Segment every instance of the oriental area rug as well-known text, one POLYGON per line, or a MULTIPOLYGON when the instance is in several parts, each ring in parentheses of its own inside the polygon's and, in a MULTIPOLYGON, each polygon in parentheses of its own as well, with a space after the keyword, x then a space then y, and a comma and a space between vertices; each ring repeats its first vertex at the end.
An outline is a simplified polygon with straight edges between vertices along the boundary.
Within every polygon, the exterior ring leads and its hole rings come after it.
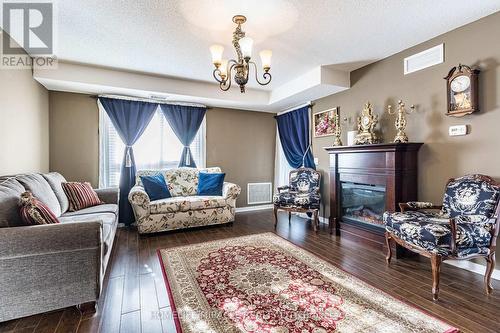
POLYGON ((377 289, 309 252, 272 233, 266 233, 158 250, 176 325, 177 332, 208 332, 213 333, 232 332, 279 333, 370 332, 459 332, 455 328, 377 289))

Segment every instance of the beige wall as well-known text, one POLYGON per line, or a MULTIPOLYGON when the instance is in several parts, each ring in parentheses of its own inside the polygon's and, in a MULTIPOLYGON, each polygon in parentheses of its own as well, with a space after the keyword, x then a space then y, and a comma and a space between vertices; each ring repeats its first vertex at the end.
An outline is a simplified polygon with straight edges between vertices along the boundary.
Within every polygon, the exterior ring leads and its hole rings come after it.
MULTIPOLYGON (((419 199, 432 201, 437 203, 441 201, 446 180, 451 177, 472 173, 484 173, 500 180, 500 156, 499 152, 500 136, 500 46, 498 35, 500 28, 500 12, 490 16, 362 68, 351 73, 352 89, 316 101, 313 112, 337 106, 341 106, 341 117, 352 117, 353 123, 343 127, 343 140, 346 144, 346 131, 354 128, 354 120, 366 101, 370 101, 381 120, 379 128, 385 142, 391 141, 395 135, 394 116, 388 116, 385 111, 388 104, 394 105, 400 98, 408 105, 413 104, 417 105, 418 112, 409 116, 407 133, 411 141, 425 143, 419 154, 419 199), (459 63, 479 66, 481 71, 479 83, 480 87, 480 112, 463 118, 454 118, 446 116, 446 83, 444 79, 450 69, 459 63), (441 43, 445 43, 445 62, 430 68, 404 76, 403 71, 403 58, 441 43), (448 137, 448 126, 461 124, 470 125, 470 135, 459 137, 448 137)), ((332 145, 332 137, 313 139, 315 157, 319 157, 319 168, 324 174, 323 194, 328 204, 328 156, 322 147, 332 145)), ((329 216, 328 206, 325 215, 329 216)))
POLYGON ((0 69, 0 175, 7 175, 26 172, 47 172, 49 168, 49 112, 48 91, 32 78, 32 69, 0 69))
POLYGON ((207 166, 220 166, 226 174, 226 180, 239 184, 242 188, 242 192, 237 202, 237 207, 247 206, 247 184, 251 182, 274 182, 274 166, 276 131, 276 125, 273 114, 260 112, 216 108, 207 110, 207 166))
POLYGON ((98 186, 99 149, 98 136, 98 110, 96 100, 87 95, 52 91, 49 93, 50 109, 50 170, 59 172, 64 175, 66 179, 73 181, 89 181, 94 187, 98 186))
MULTIPOLYGON (((273 114, 256 112, 216 108, 207 110, 206 131, 207 140, 206 147, 206 158, 207 166, 220 166, 225 173, 227 180, 239 184, 242 188, 242 194, 238 199, 237 206, 247 206, 246 193, 246 183, 251 182, 272 182, 274 171, 275 125, 273 114)), ((90 181, 94 186, 98 186, 98 160, 99 156, 98 137, 98 111, 96 100, 87 95, 62 92, 50 92, 50 170, 60 172, 69 180, 90 181)))

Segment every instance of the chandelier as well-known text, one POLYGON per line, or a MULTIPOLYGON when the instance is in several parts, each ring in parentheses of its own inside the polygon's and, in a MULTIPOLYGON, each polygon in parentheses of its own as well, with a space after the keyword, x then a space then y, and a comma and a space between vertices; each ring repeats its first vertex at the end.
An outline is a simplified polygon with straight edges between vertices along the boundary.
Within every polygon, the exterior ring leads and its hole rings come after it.
POLYGON ((245 32, 241 30, 241 25, 247 21, 246 17, 242 15, 235 15, 232 20, 237 26, 233 34, 233 38, 232 43, 236 51, 237 56, 237 60, 232 59, 228 60, 222 58, 224 47, 220 45, 212 45, 210 49, 212 56, 212 61, 215 67, 213 74, 214 78, 219 84, 221 90, 226 91, 231 87, 233 72, 234 74, 234 81, 239 85, 241 93, 245 93, 245 85, 247 84, 251 67, 253 67, 256 81, 261 85, 266 85, 270 83, 272 78, 269 72, 271 65, 272 50, 264 50, 259 53, 261 58, 262 67, 264 72, 262 75, 262 82, 259 78, 258 73, 257 64, 251 60, 253 41, 250 37, 245 37, 245 32))

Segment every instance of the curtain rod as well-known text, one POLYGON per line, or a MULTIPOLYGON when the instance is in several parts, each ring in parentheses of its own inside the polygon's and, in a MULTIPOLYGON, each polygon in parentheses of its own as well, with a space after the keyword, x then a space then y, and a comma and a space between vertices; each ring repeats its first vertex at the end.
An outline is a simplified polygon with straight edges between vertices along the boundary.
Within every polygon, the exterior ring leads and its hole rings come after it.
POLYGON ((169 101, 162 100, 153 98, 146 98, 133 96, 123 95, 101 94, 99 95, 92 95, 89 97, 96 99, 101 98, 99 97, 118 99, 137 101, 138 101, 161 104, 178 105, 191 106, 196 107, 200 107, 208 109, 210 109, 210 108, 203 104, 196 103, 169 101))
POLYGON ((310 101, 307 102, 302 104, 301 104, 285 110, 277 113, 277 115, 280 115, 293 111, 302 107, 309 106, 314 106, 314 103, 310 101))

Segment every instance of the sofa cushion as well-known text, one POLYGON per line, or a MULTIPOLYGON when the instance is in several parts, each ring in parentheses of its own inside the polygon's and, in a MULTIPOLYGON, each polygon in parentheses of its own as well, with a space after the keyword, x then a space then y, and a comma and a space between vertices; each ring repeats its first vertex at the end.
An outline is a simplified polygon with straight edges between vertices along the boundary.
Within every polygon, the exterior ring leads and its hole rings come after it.
POLYGON ((179 196, 175 197, 153 201, 150 204, 150 208, 151 214, 159 214, 179 212, 185 212, 191 210, 191 203, 188 197, 183 197, 179 196))
POLYGON ((83 222, 102 221, 103 225, 102 236, 102 240, 104 244, 104 255, 106 255, 108 251, 111 247, 112 240, 112 236, 116 227, 117 222, 116 215, 112 213, 102 213, 100 214, 72 215, 73 216, 62 216, 58 219, 61 223, 76 222, 83 222))
POLYGON ((31 192, 27 191, 21 194, 20 201, 20 214, 25 224, 32 225, 38 225, 59 223, 58 219, 54 214, 45 204, 41 202, 33 196, 31 192))
POLYGON ((143 185, 140 178, 142 176, 147 176, 163 174, 168 186, 169 191, 172 197, 181 196, 188 196, 197 195, 197 191, 199 176, 199 172, 216 173, 220 173, 221 171, 220 167, 203 168, 199 169, 182 167, 182 168, 163 169, 159 170, 157 169, 139 170, 136 174, 136 185, 143 185))
POLYGON ((69 202, 67 197, 62 187, 62 183, 66 182, 66 180, 60 173, 56 172, 47 173, 42 175, 46 181, 47 181, 54 192, 59 202, 61 209, 61 214, 65 213, 69 207, 69 202))
POLYGON ((219 208, 224 207, 228 205, 225 197, 219 196, 195 196, 191 197, 187 197, 187 198, 190 202, 191 210, 199 210, 213 208, 219 208))
POLYGON ((103 204, 101 205, 95 206, 72 212, 67 212, 62 215, 62 217, 77 216, 81 215, 94 214, 109 213, 113 213, 116 217, 118 214, 118 205, 116 204, 103 204))
POLYGON ((26 190, 14 177, 0 180, 0 227, 13 227, 18 226, 25 225, 20 216, 19 211, 19 201, 20 195, 26 190))
POLYGON ((213 173, 199 172, 199 180, 198 185, 197 194, 203 196, 222 196, 222 189, 224 183, 225 173, 213 173))
POLYGON ((144 188, 150 199, 152 201, 169 198, 171 197, 169 190, 163 175, 159 173, 158 175, 148 176, 141 176, 141 180, 143 184, 144 188))
POLYGON ((85 208, 92 207, 97 205, 104 204, 99 198, 97 194, 93 189, 89 182, 66 182, 62 184, 64 191, 68 198, 69 202, 69 211, 77 211, 85 208))
POLYGON ((16 176, 16 178, 25 188, 25 190, 30 191, 37 199, 45 204, 58 218, 61 214, 61 207, 55 193, 54 192, 49 184, 41 174, 33 174, 25 174, 16 176))

